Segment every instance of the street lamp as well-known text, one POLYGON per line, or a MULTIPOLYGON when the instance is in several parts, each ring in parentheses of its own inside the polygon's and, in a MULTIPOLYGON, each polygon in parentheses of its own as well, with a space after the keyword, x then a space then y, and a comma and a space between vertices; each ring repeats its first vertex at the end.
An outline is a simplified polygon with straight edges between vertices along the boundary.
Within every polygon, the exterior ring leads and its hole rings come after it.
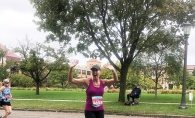
POLYGON ((184 23, 183 28, 185 41, 184 48, 184 60, 183 75, 183 79, 182 92, 181 105, 180 103, 179 109, 187 109, 186 100, 186 73, 187 59, 187 54, 188 40, 190 33, 191 29, 191 25, 188 21, 187 23, 184 23))

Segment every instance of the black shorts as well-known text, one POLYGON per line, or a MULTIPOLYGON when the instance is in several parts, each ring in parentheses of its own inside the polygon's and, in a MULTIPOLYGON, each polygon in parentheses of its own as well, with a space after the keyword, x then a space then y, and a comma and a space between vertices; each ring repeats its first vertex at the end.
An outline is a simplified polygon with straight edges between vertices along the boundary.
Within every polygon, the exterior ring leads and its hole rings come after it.
POLYGON ((11 106, 11 103, 10 102, 6 102, 2 101, 2 106, 11 106))
POLYGON ((104 110, 94 111, 89 111, 85 110, 85 118, 104 118, 104 110))
POLYGON ((0 101, 0 107, 2 107, 2 101, 0 101))

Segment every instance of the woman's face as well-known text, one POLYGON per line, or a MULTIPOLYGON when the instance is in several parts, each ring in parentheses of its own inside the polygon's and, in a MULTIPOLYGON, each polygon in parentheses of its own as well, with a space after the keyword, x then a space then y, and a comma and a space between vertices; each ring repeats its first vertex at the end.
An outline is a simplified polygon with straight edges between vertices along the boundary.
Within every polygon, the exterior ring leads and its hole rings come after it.
POLYGON ((92 76, 99 76, 100 72, 98 69, 93 69, 92 72, 92 76))
POLYGON ((4 86, 9 86, 9 82, 4 82, 4 86))

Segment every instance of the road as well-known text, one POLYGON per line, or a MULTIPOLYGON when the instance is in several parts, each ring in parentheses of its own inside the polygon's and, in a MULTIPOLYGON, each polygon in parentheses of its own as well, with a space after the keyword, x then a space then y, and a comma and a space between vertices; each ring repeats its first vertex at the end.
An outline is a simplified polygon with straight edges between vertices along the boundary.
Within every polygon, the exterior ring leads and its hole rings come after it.
MULTIPOLYGON (((44 111, 27 111, 13 110, 12 114, 7 117, 10 118, 84 118, 84 113, 72 113, 58 112, 54 112, 48 111, 50 112, 44 111)), ((105 118, 146 118, 148 117, 144 117, 130 116, 114 115, 113 115, 105 115, 105 118)), ((1 115, 4 114, 4 110, 1 109, 0 112, 1 115)))

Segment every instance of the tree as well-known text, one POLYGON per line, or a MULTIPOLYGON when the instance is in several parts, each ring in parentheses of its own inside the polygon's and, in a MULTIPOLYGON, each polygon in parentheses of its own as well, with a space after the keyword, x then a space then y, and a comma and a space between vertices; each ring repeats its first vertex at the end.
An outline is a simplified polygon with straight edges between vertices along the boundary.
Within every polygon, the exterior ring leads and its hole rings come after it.
POLYGON ((140 87, 146 90, 149 89, 156 87, 154 86, 155 84, 150 75, 148 74, 150 74, 150 70, 147 68, 145 64, 147 62, 142 61, 145 59, 141 59, 141 57, 139 54, 134 60, 132 63, 128 72, 127 79, 127 88, 133 88, 139 84, 142 86, 140 87))
POLYGON ((168 33, 175 35, 179 28, 186 18, 192 23, 194 15, 192 8, 195 1, 191 1, 188 3, 184 3, 179 1, 165 0, 96 0, 60 0, 56 1, 34 0, 30 0, 36 10, 36 16, 38 16, 41 20, 36 22, 40 27, 39 28, 50 33, 47 38, 48 41, 56 41, 63 42, 67 46, 71 40, 72 34, 75 34, 75 38, 78 42, 77 47, 70 46, 70 50, 73 51, 79 52, 88 57, 95 57, 106 58, 115 68, 120 74, 120 85, 119 102, 125 102, 126 79, 128 70, 130 65, 133 60, 137 55, 153 45, 157 45, 164 40, 155 38, 160 33, 159 29, 168 27, 172 27, 173 30, 168 33), (120 62, 120 66, 116 65, 111 58, 113 56, 120 62), (192 13, 193 15, 189 16, 185 13, 192 13), (96 47, 95 49, 94 44, 96 47))
MULTIPOLYGON (((68 85, 67 76, 68 76, 69 66, 68 64, 69 60, 65 57, 68 57, 68 52, 65 51, 63 47, 60 47, 58 51, 57 49, 57 52, 52 54, 51 56, 55 58, 55 60, 52 66, 51 65, 52 71, 49 76, 48 79, 49 77, 49 84, 52 84, 61 83, 62 88, 68 85)), ((73 75, 74 77, 77 76, 76 72, 73 72, 73 75)))
POLYGON ((33 44, 28 40, 28 37, 26 37, 26 41, 24 41, 24 43, 19 42, 20 47, 16 47, 15 50, 17 52, 21 54, 22 59, 19 66, 20 66, 20 70, 23 72, 21 73, 33 79, 36 85, 36 95, 39 95, 39 88, 44 81, 45 81, 52 70, 55 65, 56 67, 56 62, 57 58, 60 60, 60 59, 62 60, 66 57, 61 58, 58 58, 59 56, 58 55, 52 47, 43 45, 39 43, 33 44))
MULTIPOLYGON (((181 44, 182 44, 180 40, 183 38, 179 39, 176 36, 167 34, 168 35, 163 35, 165 36, 158 39, 164 38, 164 42, 163 42, 158 45, 154 45, 152 49, 154 49, 151 51, 150 49, 148 50, 147 51, 149 59, 147 63, 148 67, 148 68, 151 72, 155 79, 155 98, 157 98, 157 86, 159 82, 160 77, 162 80, 167 78, 167 74, 168 66, 170 70, 173 69, 177 70, 181 68, 179 65, 173 65, 173 64, 176 60, 171 59, 171 57, 177 57, 181 60, 179 60, 181 66, 181 61, 182 53, 181 44), (177 67, 178 66, 180 67, 177 67)), ((166 34, 166 31, 163 31, 164 34, 166 34)))
POLYGON ((1 49, 0 47, 0 57, 1 61, 0 72, 0 76, 1 80, 5 79, 5 78, 9 77, 9 75, 10 73, 18 71, 17 65, 17 61, 11 60, 6 60, 6 64, 3 62, 5 62, 4 58, 6 55, 8 50, 6 49, 1 49))
POLYGON ((9 75, 9 74, 6 70, 8 69, 2 66, 0 66, 0 80, 3 81, 3 79, 7 78, 9 75))
POLYGON ((192 74, 194 77, 195 75, 195 69, 194 67, 192 74))
MULTIPOLYGON (((110 70, 103 68, 101 68, 101 73, 100 78, 108 79, 112 79, 113 78, 113 74, 110 70)), ((118 88, 119 87, 118 84, 119 86, 118 82, 117 82, 113 84, 115 88, 118 88)), ((119 74, 117 71, 117 76, 119 74)), ((108 86, 109 89, 111 86, 108 86)))
MULTIPOLYGON (((68 84, 68 76, 69 66, 66 62, 66 64, 61 63, 60 65, 56 65, 55 63, 55 67, 52 68, 52 72, 50 74, 48 78, 49 82, 49 84, 53 84, 50 86, 56 85, 54 84, 58 84, 60 83, 62 88, 66 87, 68 84)), ((73 71, 73 77, 77 77, 77 75, 76 71, 73 71)))
POLYGON ((2 81, 3 79, 7 78, 8 74, 8 72, 6 70, 8 69, 4 67, 4 60, 3 60, 7 52, 7 50, 3 49, 0 48, 0 59, 1 63, 0 70, 0 77, 2 81))
POLYGON ((3 61, 4 63, 3 56, 4 58, 7 52, 7 50, 5 49, 1 49, 0 47, 0 53, 1 65, 3 66, 4 65, 3 61))
POLYGON ((168 76, 167 80, 170 82, 173 82, 176 86, 178 90, 179 88, 182 83, 183 73, 182 58, 181 56, 170 55, 166 57, 167 63, 168 61, 167 70, 167 76, 168 76))
MULTIPOLYGON (((188 71, 186 74, 186 89, 193 89, 194 91, 195 87, 195 77, 190 75, 188 71)), ((182 77, 182 79, 183 79, 183 78, 182 77)))

